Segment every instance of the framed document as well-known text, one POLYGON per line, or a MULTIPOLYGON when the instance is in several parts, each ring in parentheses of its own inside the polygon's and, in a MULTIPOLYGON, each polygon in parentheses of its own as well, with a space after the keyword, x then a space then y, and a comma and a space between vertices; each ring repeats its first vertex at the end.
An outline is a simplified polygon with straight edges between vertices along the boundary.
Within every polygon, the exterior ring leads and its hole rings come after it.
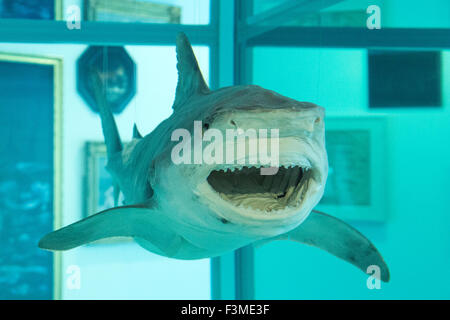
POLYGON ((387 217, 387 191, 388 187, 387 178, 386 141, 386 120, 381 116, 356 116, 352 117, 326 117, 325 122, 326 131, 325 135, 329 166, 329 172, 324 195, 316 209, 323 211, 339 218, 346 219, 370 221, 384 221, 387 217))
POLYGON ((85 20, 91 21, 114 22, 134 22, 157 23, 162 23, 179 24, 181 19, 181 8, 177 6, 163 4, 151 1, 139 0, 84 0, 85 14, 85 20))
POLYGON ((440 51, 395 51, 369 50, 368 57, 369 108, 433 108, 442 107, 443 99, 443 63, 440 51))
POLYGON ((39 249, 37 243, 43 235, 61 226, 61 165, 62 145, 61 141, 62 127, 62 60, 44 57, 0 53, 0 84, 1 88, 0 103, 0 133, 3 138, 0 148, 1 157, 0 168, 0 231, 3 243, 0 247, 0 299, 59 299, 61 292, 61 275, 60 254, 39 249))

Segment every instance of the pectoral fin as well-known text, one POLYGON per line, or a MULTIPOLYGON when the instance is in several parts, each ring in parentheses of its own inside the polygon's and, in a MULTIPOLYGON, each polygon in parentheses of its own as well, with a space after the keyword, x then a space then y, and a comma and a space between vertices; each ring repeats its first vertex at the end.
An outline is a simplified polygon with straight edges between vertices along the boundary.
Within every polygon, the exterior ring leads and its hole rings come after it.
POLYGON ((317 211, 313 211, 307 219, 303 223, 293 230, 283 235, 277 239, 284 240, 291 240, 314 246, 324 250, 354 265, 366 273, 369 265, 377 265, 380 269, 380 277, 382 281, 388 282, 390 277, 388 267, 381 255, 372 243, 363 235, 355 229, 341 220, 317 211))
POLYGON ((152 243, 163 252, 170 254, 174 254, 174 244, 178 243, 178 236, 170 230, 162 215, 145 205, 137 205, 133 206, 125 206, 109 209, 96 214, 48 234, 41 239, 38 246, 43 249, 54 250, 68 250, 100 239, 112 237, 141 237, 152 243))

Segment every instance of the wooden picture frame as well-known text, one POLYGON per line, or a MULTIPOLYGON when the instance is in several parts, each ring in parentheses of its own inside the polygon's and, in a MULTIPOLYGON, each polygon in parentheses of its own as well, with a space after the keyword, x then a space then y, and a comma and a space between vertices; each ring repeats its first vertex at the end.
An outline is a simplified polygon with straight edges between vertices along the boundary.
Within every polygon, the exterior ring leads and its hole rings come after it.
MULTIPOLYGON (((41 259, 47 254, 36 246, 39 238, 49 231, 59 229, 62 224, 62 90, 62 72, 63 68, 61 59, 52 57, 16 54, 12 53, 0 53, 0 63, 4 64, 3 67, 16 68, 15 77, 11 77, 12 72, 4 74, 8 77, 8 83, 20 80, 22 90, 27 90, 27 96, 20 95, 16 98, 11 90, 7 88, 9 98, 17 102, 15 108, 27 106, 30 101, 39 101, 40 108, 36 112, 41 115, 47 113, 48 117, 43 115, 42 119, 53 122, 46 134, 52 138, 51 145, 43 146, 49 140, 38 136, 38 132, 26 133, 15 137, 14 145, 16 146, 11 155, 18 154, 18 159, 29 153, 32 160, 34 152, 30 147, 31 146, 44 153, 41 147, 45 148, 51 157, 46 161, 41 161, 36 163, 44 163, 49 173, 44 175, 50 189, 45 199, 45 210, 37 214, 27 214, 27 225, 32 225, 34 230, 29 236, 30 244, 23 247, 29 249, 29 253, 21 251, 20 255, 27 257, 25 261, 36 261, 32 258, 35 253, 41 258, 36 260, 43 264, 36 267, 44 272, 51 274, 52 290, 51 297, 32 297, 39 299, 49 298, 61 299, 62 290, 61 253, 57 252, 51 253, 51 268, 43 263, 47 258, 41 259), (38 229, 44 223, 41 217, 45 217, 49 206, 52 217, 45 228, 38 229), (48 78, 43 77, 39 78, 39 83, 34 82, 33 78, 36 74, 47 74, 48 78), (34 93, 44 94, 46 99, 30 96, 34 93), (52 88, 52 92, 46 94, 42 93, 46 87, 52 88), (26 150, 20 150, 21 145, 25 145, 26 150), (49 110, 42 109, 47 103, 49 110), (32 217, 38 220, 33 222, 32 217), (33 92, 28 90, 34 88, 33 92)), ((27 113, 24 109, 21 114, 17 109, 18 116, 24 118, 19 122, 24 123, 27 113)), ((30 123, 38 123, 40 119, 29 115, 30 123)), ((36 284, 29 285, 22 283, 19 287, 30 287, 31 293, 36 284)), ((35 281, 36 276, 31 275, 31 282, 35 281)), ((15 126, 14 121, 9 120, 11 126, 15 126)), ((21 128, 13 127, 12 131, 17 131, 21 128)), ((45 282, 41 278, 41 287, 45 282)), ((39 123, 45 126, 40 128, 47 128, 46 124, 39 123)), ((4 209, 1 214, 7 214, 4 209)), ((42 189, 42 183, 38 180, 40 184, 42 189)), ((13 82, 12 86, 16 87, 13 82)), ((23 184, 19 185, 23 188, 23 184)))
POLYGON ((152 2, 135 0, 84 0, 84 20, 89 21, 116 22, 133 22, 156 23, 179 24, 181 21, 181 8, 177 6, 152 2))
POLYGON ((386 144, 386 119, 382 116, 367 116, 329 117, 325 118, 325 135, 329 164, 329 173, 324 195, 316 209, 325 212, 342 219, 383 222, 387 219, 387 198, 388 194, 386 144))

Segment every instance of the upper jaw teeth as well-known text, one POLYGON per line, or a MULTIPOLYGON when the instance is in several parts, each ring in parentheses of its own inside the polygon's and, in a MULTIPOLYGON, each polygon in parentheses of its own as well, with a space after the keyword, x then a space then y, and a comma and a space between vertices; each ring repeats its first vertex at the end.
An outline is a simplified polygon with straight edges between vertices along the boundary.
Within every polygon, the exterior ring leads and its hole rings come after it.
POLYGON ((277 164, 270 163, 266 164, 256 163, 233 163, 229 164, 227 163, 221 164, 216 168, 212 170, 221 170, 225 171, 230 170, 232 171, 237 169, 241 170, 244 168, 265 168, 276 167, 288 169, 290 168, 299 167, 303 168, 304 170, 308 170, 312 168, 311 162, 307 158, 303 158, 293 161, 281 161, 281 163, 275 163, 277 164))
POLYGON ((299 207, 304 199, 306 190, 308 189, 309 181, 311 174, 309 166, 302 167, 298 165, 284 164, 272 175, 260 175, 258 169, 262 166, 237 166, 224 168, 212 171, 207 179, 211 187, 225 200, 232 203, 236 207, 243 207, 262 212, 269 213, 282 212, 289 207, 299 207))
MULTIPOLYGON (((224 172, 234 172, 238 170, 241 170, 245 168, 270 168, 271 166, 272 165, 251 164, 239 165, 241 164, 230 164, 232 165, 224 164, 226 165, 221 165, 221 167, 213 170, 224 172)), ((304 163, 294 163, 284 164, 276 166, 276 167, 281 168, 290 169, 288 168, 300 167, 305 171, 309 171, 312 167, 310 163, 305 161, 304 163)))

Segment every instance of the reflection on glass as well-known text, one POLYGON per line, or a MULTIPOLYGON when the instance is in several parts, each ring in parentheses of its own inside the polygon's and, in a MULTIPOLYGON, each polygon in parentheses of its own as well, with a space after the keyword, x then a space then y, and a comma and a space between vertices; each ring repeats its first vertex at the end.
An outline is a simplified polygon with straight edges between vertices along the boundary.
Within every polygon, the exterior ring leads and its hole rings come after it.
MULTIPOLYGON (((288 16, 284 19, 278 19, 275 23, 281 26, 322 27, 353 27, 366 28, 368 19, 373 13, 372 9, 367 12, 369 7, 374 5, 379 7, 380 13, 381 28, 450 28, 450 1, 444 0, 414 1, 408 0, 343 0, 322 9, 321 7, 313 9, 309 8, 305 11, 300 2, 296 8, 287 12, 288 16)), ((288 3, 288 0, 253 0, 253 6, 252 11, 253 15, 260 14, 268 14, 272 10, 278 6, 288 3)), ((260 24, 273 24, 273 21, 265 21, 260 24)), ((321 1, 316 1, 318 6, 322 5, 321 1)))

